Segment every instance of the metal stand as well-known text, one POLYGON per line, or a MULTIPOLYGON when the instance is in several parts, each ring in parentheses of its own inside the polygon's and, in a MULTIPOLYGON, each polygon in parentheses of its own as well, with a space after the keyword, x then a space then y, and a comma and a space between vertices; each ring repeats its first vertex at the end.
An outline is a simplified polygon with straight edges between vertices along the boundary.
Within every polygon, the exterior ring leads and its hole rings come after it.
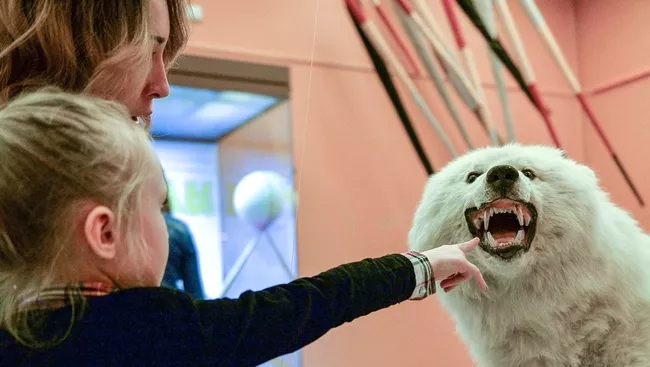
POLYGON ((286 273, 292 280, 295 276, 294 272, 286 262, 272 238, 268 233, 266 228, 261 230, 255 238, 249 242, 235 262, 235 263, 228 273, 224 282, 224 287, 221 292, 219 298, 224 297, 229 290, 239 274, 247 262, 254 250, 264 237, 266 238, 273 251, 280 262, 286 273))

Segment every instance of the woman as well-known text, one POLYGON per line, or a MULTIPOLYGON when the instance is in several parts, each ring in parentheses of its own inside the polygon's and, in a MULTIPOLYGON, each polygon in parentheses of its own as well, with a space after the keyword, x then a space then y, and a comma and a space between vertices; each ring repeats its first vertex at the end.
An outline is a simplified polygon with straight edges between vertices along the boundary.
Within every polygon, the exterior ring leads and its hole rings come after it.
MULTIPOLYGON (((0 4, 0 105, 26 92, 49 85, 71 92, 82 93, 120 102, 127 107, 133 120, 142 119, 148 125, 153 100, 169 95, 167 71, 182 51, 188 39, 188 21, 185 2, 181 0, 140 0, 118 1, 83 0, 2 0, 0 4)), ((415 253, 394 254, 340 266, 311 278, 305 278, 258 292, 248 292, 238 299, 205 301, 223 310, 214 320, 226 320, 210 326, 214 332, 221 332, 221 342, 244 343, 232 357, 233 365, 245 366, 258 364, 307 345, 333 328, 367 314, 410 299, 421 299, 435 292, 435 280, 441 281, 440 286, 446 291, 473 277, 482 288, 486 284, 478 270, 464 255, 479 243, 475 239, 464 244, 444 246, 421 254, 415 253), (246 341, 254 344, 255 348, 247 348, 246 341)), ((84 288, 71 284, 47 294, 58 294, 62 302, 69 298, 69 292, 84 295, 92 312, 94 297, 119 297, 120 292, 106 292, 115 288, 114 284, 96 284, 95 279, 84 279, 84 288)), ((87 360, 102 345, 86 345, 81 343, 73 348, 87 360)), ((144 346, 142 348, 178 348, 181 338, 144 346)), ((129 329, 123 342, 128 343, 128 332, 138 333, 129 329)), ((125 330, 116 330, 115 335, 124 335, 125 330)), ((107 322, 103 327, 114 327, 113 323, 107 322)), ((116 355, 116 359, 128 357, 116 355)))
POLYGON ((0 3, 0 101, 6 101, 27 90, 47 85, 53 85, 69 92, 81 92, 121 102, 126 105, 134 118, 139 117, 148 123, 152 110, 153 99, 166 97, 169 93, 167 71, 182 51, 187 41, 189 26, 185 0, 139 0, 110 2, 91 0, 5 0, 0 3))

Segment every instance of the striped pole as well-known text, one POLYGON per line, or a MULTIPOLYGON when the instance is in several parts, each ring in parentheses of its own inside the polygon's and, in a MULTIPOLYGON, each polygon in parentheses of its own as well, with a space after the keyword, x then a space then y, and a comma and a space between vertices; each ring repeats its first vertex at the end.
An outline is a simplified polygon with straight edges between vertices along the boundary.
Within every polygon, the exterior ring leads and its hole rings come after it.
MULTIPOLYGON (((516 137, 513 118, 506 87, 503 71, 503 66, 498 57, 488 45, 488 52, 494 78, 497 89, 508 134, 508 140, 512 142, 516 142, 516 137)), ((482 19, 491 37, 495 40, 498 36, 498 31, 494 16, 492 0, 486 0, 482 1, 478 1, 476 7, 478 11, 479 15, 482 19)))
POLYGON ((465 61, 465 65, 469 73, 472 84, 477 94, 478 106, 478 111, 488 129, 493 145, 500 145, 498 137, 494 125, 491 112, 489 108, 483 88, 482 88, 480 79, 471 48, 467 44, 459 22, 455 12, 452 0, 442 0, 445 11, 456 41, 459 50, 463 56, 465 61))
POLYGON ((346 0, 347 4, 363 30, 379 51, 387 59, 401 81, 409 91, 412 97, 427 119, 433 127, 453 158, 458 156, 456 150, 431 110, 404 68, 383 37, 373 21, 367 18, 363 12, 361 6, 354 0, 346 0))
POLYGON ((644 202, 640 194, 631 180, 628 174, 622 165, 611 144, 583 93, 582 88, 577 78, 571 69, 556 40, 546 22, 541 12, 533 0, 520 0, 520 3, 550 52, 565 78, 568 82, 575 96, 579 102, 592 125, 603 142, 606 148, 641 206, 644 206, 644 202))
POLYGON ((396 7, 396 12, 408 36, 415 48, 444 102, 451 116, 458 128, 469 149, 474 148, 468 133, 465 127, 458 111, 447 89, 442 73, 437 67, 435 58, 430 50, 426 41, 411 20, 400 8, 396 7))

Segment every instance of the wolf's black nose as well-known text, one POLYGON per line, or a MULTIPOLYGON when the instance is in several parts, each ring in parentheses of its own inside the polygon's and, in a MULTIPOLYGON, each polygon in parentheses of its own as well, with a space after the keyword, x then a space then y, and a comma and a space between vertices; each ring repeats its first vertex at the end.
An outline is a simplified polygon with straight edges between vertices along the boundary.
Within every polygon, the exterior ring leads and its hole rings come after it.
POLYGON ((504 194, 512 188, 519 178, 519 174, 518 170, 513 167, 509 165, 501 165, 491 168, 488 172, 486 178, 487 184, 492 188, 497 191, 504 193, 504 194))

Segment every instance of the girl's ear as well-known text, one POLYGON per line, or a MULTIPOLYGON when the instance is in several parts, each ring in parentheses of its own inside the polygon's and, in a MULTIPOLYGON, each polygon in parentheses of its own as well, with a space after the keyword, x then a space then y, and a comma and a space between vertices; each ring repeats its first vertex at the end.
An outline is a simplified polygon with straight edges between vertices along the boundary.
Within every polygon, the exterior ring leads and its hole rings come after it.
POLYGON ((103 259, 108 260, 114 259, 116 255, 116 248, 115 217, 113 212, 108 208, 104 206, 97 206, 89 212, 84 223, 84 232, 85 238, 92 251, 98 256, 103 259))

